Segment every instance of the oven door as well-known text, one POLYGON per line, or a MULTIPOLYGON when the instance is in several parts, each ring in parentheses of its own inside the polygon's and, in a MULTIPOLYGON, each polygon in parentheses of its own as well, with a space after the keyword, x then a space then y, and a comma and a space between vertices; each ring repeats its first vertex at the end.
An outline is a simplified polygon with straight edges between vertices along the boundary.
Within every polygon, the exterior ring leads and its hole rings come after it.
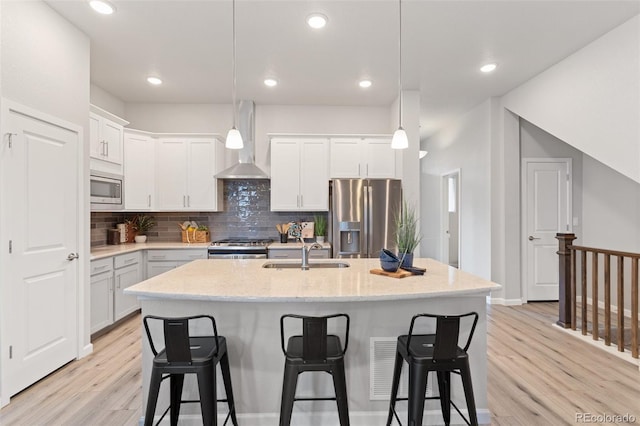
POLYGON ((237 253, 217 253, 209 251, 208 256, 209 259, 266 259, 268 254, 262 253, 256 253, 252 254, 244 253, 239 254, 237 253))

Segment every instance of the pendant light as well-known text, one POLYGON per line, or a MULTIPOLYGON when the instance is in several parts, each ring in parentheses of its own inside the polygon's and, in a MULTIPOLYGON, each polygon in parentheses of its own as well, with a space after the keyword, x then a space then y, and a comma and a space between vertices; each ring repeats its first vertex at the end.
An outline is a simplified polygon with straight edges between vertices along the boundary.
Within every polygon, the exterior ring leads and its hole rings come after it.
POLYGON ((228 131, 225 143, 225 147, 229 149, 242 149, 244 144, 240 133, 236 127, 237 121, 236 96, 236 43, 235 20, 235 0, 232 0, 232 23, 233 45, 233 58, 232 62, 233 70, 233 83, 232 87, 233 127, 228 131))
POLYGON ((404 149, 408 148, 408 138, 406 133, 402 126, 402 105, 403 101, 402 90, 402 1, 399 0, 399 49, 398 72, 399 102, 399 126, 392 136, 391 148, 396 149, 404 149))

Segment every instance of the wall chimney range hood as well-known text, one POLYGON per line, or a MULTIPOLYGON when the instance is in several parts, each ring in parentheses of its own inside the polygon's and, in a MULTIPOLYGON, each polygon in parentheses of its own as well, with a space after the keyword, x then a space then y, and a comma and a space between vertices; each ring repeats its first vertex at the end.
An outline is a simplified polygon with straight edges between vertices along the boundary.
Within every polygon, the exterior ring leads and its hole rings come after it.
POLYGON ((222 179, 269 179, 269 176, 254 163, 255 157, 255 146, 254 115, 255 107, 253 101, 243 100, 239 102, 238 121, 238 129, 244 142, 243 148, 238 151, 238 156, 239 162, 232 166, 215 175, 215 178, 222 179))

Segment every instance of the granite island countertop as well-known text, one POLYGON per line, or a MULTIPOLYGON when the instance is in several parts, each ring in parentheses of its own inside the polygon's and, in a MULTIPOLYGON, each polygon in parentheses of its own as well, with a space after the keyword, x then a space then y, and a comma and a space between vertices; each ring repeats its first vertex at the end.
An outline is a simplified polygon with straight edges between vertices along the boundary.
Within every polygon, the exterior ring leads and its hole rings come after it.
MULTIPOLYGON (((449 297, 459 295, 485 294, 501 288, 500 285, 427 258, 414 259, 414 265, 426 268, 427 272, 422 276, 416 275, 401 279, 371 274, 369 270, 380 267, 378 259, 318 259, 310 263, 345 262, 351 266, 347 268, 320 268, 303 271, 299 269, 266 269, 261 266, 269 261, 265 259, 217 260, 197 260, 127 288, 124 293, 146 299, 256 302, 337 302, 396 300, 430 297, 449 297)), ((299 263, 300 261, 291 260, 287 263, 299 263)))

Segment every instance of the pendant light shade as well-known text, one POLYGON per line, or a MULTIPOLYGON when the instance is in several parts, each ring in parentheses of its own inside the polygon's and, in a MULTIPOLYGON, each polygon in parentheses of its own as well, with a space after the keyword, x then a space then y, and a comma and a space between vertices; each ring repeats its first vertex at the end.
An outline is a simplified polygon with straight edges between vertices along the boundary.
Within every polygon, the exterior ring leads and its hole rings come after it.
POLYGON ((234 127, 228 131, 225 143, 225 147, 231 149, 242 149, 244 144, 243 145, 243 140, 241 135, 239 131, 234 127))
POLYGON ((393 149, 404 149, 408 148, 408 138, 406 133, 404 129, 400 126, 394 133, 392 138, 391 147, 393 149))
POLYGON ((402 90, 402 1, 399 0, 399 43, 398 74, 398 84, 399 98, 398 102, 399 118, 398 117, 399 127, 394 133, 392 138, 391 147, 393 149, 404 149, 408 148, 408 138, 406 133, 402 126, 402 105, 403 101, 402 90))
POLYGON ((232 99, 233 117, 233 126, 226 135, 225 147, 229 149, 242 149, 244 145, 241 134, 236 128, 237 120, 236 97, 236 43, 235 20, 235 0, 232 0, 232 23, 233 49, 233 57, 232 61, 233 71, 232 99))

